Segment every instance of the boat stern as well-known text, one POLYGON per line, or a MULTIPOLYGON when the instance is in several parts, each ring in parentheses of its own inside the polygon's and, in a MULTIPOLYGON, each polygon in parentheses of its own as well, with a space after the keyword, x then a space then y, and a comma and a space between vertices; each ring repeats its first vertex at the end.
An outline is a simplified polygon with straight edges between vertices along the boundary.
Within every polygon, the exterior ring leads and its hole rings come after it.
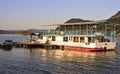
POLYGON ((96 46, 97 48, 101 48, 99 47, 103 48, 104 51, 112 51, 116 49, 116 42, 103 42, 101 43, 97 43, 96 46))

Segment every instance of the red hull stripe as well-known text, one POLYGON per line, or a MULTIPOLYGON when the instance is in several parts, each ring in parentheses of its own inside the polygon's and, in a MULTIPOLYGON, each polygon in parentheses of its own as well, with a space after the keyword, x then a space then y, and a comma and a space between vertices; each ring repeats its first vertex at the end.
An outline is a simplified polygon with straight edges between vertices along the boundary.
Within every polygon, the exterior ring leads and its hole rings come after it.
POLYGON ((104 48, 92 48, 80 47, 68 46, 60 46, 58 47, 63 50, 67 50, 74 51, 72 50, 79 51, 104 51, 104 48))

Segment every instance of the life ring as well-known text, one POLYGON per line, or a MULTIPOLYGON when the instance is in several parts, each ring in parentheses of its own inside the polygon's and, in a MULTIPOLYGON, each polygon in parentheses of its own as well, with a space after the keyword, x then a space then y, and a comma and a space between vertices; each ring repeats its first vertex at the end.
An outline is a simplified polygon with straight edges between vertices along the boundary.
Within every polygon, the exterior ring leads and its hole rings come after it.
POLYGON ((65 36, 65 31, 63 30, 62 29, 59 33, 60 36, 65 36))

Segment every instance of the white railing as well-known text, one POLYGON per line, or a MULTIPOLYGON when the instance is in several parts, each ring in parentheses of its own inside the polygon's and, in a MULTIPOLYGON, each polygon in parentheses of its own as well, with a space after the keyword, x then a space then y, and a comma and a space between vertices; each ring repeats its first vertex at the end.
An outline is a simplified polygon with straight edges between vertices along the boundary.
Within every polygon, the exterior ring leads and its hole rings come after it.
POLYGON ((99 35, 112 36, 116 36, 116 32, 114 31, 101 31, 89 30, 85 31, 87 30, 70 30, 66 31, 62 30, 60 31, 56 30, 55 32, 55 30, 53 31, 43 33, 46 35, 62 35, 60 33, 61 31, 64 32, 64 35, 99 35))

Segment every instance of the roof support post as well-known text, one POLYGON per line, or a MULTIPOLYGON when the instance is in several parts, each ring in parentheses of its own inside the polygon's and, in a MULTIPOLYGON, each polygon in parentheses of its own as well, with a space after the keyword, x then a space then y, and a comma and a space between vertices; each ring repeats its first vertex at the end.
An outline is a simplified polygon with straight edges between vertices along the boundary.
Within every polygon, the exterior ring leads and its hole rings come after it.
POLYGON ((66 24, 65 26, 65 31, 66 35, 67 33, 66 30, 67 32, 66 28, 66 24))
POLYGON ((88 23, 87 25, 87 36, 88 34, 88 23))
POLYGON ((72 25, 72 32, 74 36, 74 25, 72 25))

